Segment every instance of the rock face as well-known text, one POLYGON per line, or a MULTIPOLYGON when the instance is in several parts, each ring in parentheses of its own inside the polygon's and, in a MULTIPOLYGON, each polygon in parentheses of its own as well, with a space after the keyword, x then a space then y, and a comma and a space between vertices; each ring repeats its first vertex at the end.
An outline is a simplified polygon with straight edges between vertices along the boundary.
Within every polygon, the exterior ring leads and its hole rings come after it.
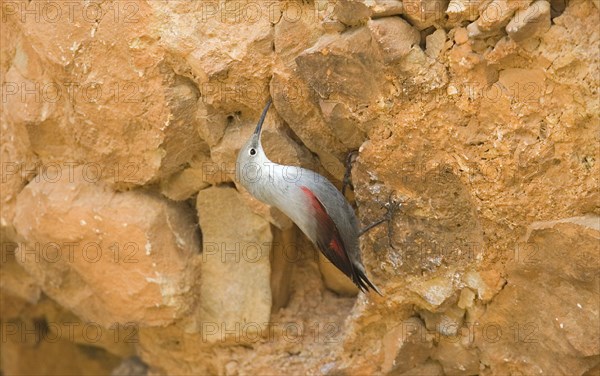
POLYGON ((105 186, 88 182, 82 168, 73 169, 73 178, 65 174, 59 181, 32 181, 18 194, 14 224, 18 234, 26 240, 19 243, 14 257, 33 278, 46 294, 78 315, 106 327, 116 324, 135 322, 142 326, 166 325, 190 310, 195 304, 193 290, 198 271, 194 267, 194 260, 199 254, 199 240, 193 214, 185 207, 173 205, 156 194, 137 192, 113 192, 105 186))
MULTIPOLYGON (((269 261, 273 239, 269 222, 251 211, 234 188, 224 187, 212 187, 199 192, 197 206, 200 219, 200 225, 203 231, 203 245, 201 269, 200 304, 200 317, 203 327, 214 325, 220 328, 234 328, 238 325, 253 326, 249 331, 254 330, 254 326, 262 326, 269 322, 271 307, 270 271, 269 261)), ((208 341, 216 341, 227 340, 225 331, 219 330, 206 336, 208 341)))
POLYGON ((46 2, 2 2, 0 65, 2 108, 0 112, 0 309, 2 342, 0 374, 332 374, 419 375, 596 374, 600 368, 600 307, 599 81, 600 15, 597 1, 560 1, 373 0, 256 2, 46 2), (235 182, 235 156, 252 131, 268 97, 274 98, 261 138, 267 154, 274 162, 314 169, 341 188, 348 151, 359 150, 350 172, 353 189, 346 192, 363 227, 377 220, 400 201, 390 220, 360 237, 366 272, 385 295, 362 294, 323 258, 291 221, 276 209, 260 203, 235 182), (69 364, 54 361, 68 356, 69 364))

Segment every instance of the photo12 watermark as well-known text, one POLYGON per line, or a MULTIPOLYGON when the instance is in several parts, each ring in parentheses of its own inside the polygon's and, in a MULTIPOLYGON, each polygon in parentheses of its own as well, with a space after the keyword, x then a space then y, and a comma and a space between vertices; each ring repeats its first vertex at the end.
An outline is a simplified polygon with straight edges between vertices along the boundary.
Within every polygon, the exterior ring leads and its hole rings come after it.
POLYGON ((0 96, 3 104, 15 102, 26 103, 58 103, 64 100, 70 103, 101 103, 105 104, 126 103, 137 103, 141 102, 141 94, 140 84, 134 81, 116 82, 105 84, 98 82, 12 82, 8 81, 2 83, 0 96))
POLYGON ((41 342, 55 343, 61 340, 67 340, 88 345, 93 345, 99 343, 100 341, 118 343, 138 343, 138 338, 139 328, 137 323, 133 322, 127 322, 123 323, 115 322, 106 327, 95 322, 79 322, 75 321, 71 322, 67 321, 55 322, 42 318, 29 321, 19 319, 0 322, 0 342, 3 343, 11 342, 16 343, 33 343, 37 344, 41 342))
POLYGON ((65 182, 72 183, 76 181, 81 181, 89 183, 95 183, 101 181, 132 183, 137 183, 137 175, 140 169, 140 165, 135 162, 116 163, 112 164, 93 162, 71 161, 63 161, 40 163, 30 163, 3 161, 1 165, 1 182, 5 183, 12 179, 16 178, 20 180, 24 183, 34 182, 38 183, 42 182, 49 183, 65 182))
POLYGON ((225 322, 203 321, 201 324, 201 341, 206 343, 211 342, 258 343, 281 341, 291 343, 302 343, 306 341, 316 343, 330 344, 340 342, 342 338, 341 324, 334 322, 276 322, 225 322))
POLYGON ((106 21, 110 20, 115 23, 133 24, 140 22, 141 19, 139 2, 124 0, 107 2, 93 1, 87 1, 62 0, 58 1, 1 1, 2 13, 2 23, 6 23, 10 18, 21 23, 33 23, 54 24, 63 23, 78 24, 82 23, 95 24, 102 20, 106 21))
MULTIPOLYGON (((20 263, 49 263, 53 264, 60 263, 86 263, 95 264, 99 262, 109 262, 115 264, 134 264, 140 262, 139 257, 143 254, 149 255, 149 246, 142 247, 138 244, 134 242, 128 242, 120 243, 116 242, 106 243, 98 241, 91 241, 89 242, 29 242, 25 243, 7 242, 2 242, 2 253, 1 264, 7 263, 12 256, 20 263)), ((84 227, 88 223, 81 219, 79 224, 84 227)), ((102 230, 92 228, 93 231, 100 235, 102 230)))

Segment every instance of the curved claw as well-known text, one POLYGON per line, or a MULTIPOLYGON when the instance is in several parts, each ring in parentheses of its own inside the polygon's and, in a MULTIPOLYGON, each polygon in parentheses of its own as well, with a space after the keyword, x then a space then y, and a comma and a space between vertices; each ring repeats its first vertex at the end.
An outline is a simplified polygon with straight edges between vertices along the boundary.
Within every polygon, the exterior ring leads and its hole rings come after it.
POLYGON ((367 232, 379 225, 385 222, 388 224, 387 229, 389 245, 391 248, 397 250, 392 241, 393 237, 392 224, 394 215, 398 209, 403 205, 403 201, 398 201, 396 202, 393 198, 395 191, 392 191, 389 196, 387 202, 382 206, 385 208, 386 212, 382 218, 370 224, 363 229, 359 233, 359 237, 363 235, 367 232))
POLYGON ((348 186, 349 186, 353 189, 355 188, 354 187, 351 181, 351 169, 353 161, 353 156, 357 155, 358 154, 358 150, 351 150, 346 157, 345 164, 346 168, 342 184, 342 189, 341 191, 342 195, 345 195, 345 191, 347 187, 348 186))

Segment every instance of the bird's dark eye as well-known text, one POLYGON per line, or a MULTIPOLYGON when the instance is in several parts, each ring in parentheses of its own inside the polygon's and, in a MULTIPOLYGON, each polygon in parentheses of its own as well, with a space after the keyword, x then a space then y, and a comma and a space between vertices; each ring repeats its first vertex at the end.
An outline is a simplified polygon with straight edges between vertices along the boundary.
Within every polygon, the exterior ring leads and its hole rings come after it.
POLYGON ((254 148, 250 148, 252 149, 249 149, 249 154, 252 156, 256 154, 256 150, 254 148))

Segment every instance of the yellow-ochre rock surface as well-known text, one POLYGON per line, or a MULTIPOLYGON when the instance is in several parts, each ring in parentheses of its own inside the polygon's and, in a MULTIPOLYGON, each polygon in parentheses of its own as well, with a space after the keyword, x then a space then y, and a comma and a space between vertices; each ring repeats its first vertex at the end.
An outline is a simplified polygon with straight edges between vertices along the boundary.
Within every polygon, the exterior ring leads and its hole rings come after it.
MULTIPOLYGON (((600 369, 600 97, 600 7, 597 0, 385 0, 195 1, 120 0, 79 2, 35 0, 0 2, 0 78, 2 82, 0 121, 0 372, 4 375, 142 375, 534 375, 596 375, 600 369), (253 198, 238 182, 235 165, 238 151, 250 136, 268 98, 274 100, 261 135, 266 154, 276 163, 307 168, 323 175, 341 189, 348 154, 354 150, 349 198, 363 227, 385 216, 386 207, 402 202, 390 220, 359 238, 366 273, 385 295, 361 293, 323 257, 283 213, 253 198)), ((288 169, 291 182, 298 170, 288 169)))

